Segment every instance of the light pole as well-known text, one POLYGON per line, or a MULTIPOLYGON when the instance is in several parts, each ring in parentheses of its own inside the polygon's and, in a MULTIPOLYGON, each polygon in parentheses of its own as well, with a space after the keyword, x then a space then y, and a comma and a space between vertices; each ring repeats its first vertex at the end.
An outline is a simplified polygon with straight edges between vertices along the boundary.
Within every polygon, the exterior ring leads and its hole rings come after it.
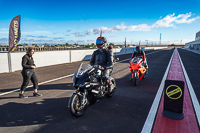
POLYGON ((147 46, 148 44, 148 40, 144 40, 147 41, 147 46))
POLYGON ((161 44, 161 32, 160 34, 160 46, 161 44))

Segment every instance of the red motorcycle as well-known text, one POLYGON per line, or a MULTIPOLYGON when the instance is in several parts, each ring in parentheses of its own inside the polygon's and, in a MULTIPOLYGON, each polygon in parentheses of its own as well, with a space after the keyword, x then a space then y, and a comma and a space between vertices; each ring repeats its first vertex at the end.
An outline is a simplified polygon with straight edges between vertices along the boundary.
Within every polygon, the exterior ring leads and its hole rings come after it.
POLYGON ((132 80, 134 85, 137 86, 138 82, 139 81, 144 78, 144 77, 146 73, 146 68, 141 64, 143 63, 141 58, 135 57, 132 59, 131 60, 129 64, 130 72, 132 73, 132 77, 131 80, 132 80))

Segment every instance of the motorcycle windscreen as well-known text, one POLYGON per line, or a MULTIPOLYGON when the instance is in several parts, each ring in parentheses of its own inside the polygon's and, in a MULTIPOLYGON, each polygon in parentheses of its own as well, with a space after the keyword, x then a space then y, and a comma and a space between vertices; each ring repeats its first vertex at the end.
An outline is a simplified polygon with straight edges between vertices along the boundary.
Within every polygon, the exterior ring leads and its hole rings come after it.
POLYGON ((136 57, 135 56, 132 60, 133 63, 137 63, 140 59, 141 58, 136 57))
POLYGON ((76 75, 76 78, 80 78, 89 70, 93 68, 94 67, 87 63, 82 63, 79 68, 76 75))

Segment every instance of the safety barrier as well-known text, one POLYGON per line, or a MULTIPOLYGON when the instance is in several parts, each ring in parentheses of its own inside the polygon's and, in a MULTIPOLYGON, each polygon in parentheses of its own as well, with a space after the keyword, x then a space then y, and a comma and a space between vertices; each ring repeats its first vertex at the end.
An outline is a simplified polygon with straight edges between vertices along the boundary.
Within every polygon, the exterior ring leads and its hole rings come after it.
MULTIPOLYGON (((90 59, 92 54, 96 49, 90 49, 88 50, 72 50, 54 51, 45 51, 37 52, 33 55, 34 61, 37 66, 38 67, 42 67, 47 66, 73 62, 85 60, 89 60, 90 59)), ((21 63, 22 58, 25 53, 26 52, 14 52, 9 54, 7 53, 0 53, 0 73, 8 72, 12 72, 23 69, 22 68, 21 63)), ((115 55, 120 55, 124 54, 133 53, 134 52, 134 48, 114 48, 113 51, 115 55)), ((146 49, 145 47, 144 51, 153 50, 156 48, 146 49)), ((163 46, 162 48, 164 48, 163 46)), ((166 46, 165 48, 167 48, 166 46)))

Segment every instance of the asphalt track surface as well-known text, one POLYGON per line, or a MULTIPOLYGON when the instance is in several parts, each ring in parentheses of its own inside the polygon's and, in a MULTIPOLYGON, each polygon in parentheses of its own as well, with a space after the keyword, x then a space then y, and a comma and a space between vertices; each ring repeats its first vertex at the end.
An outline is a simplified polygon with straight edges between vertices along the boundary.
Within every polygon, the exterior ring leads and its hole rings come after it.
MULTIPOLYGON (((104 98, 93 105, 89 106, 86 112, 82 117, 76 118, 71 115, 67 107, 68 101, 74 90, 75 90, 72 85, 72 77, 65 78, 44 84, 40 85, 39 92, 44 95, 41 97, 32 97, 32 88, 27 88, 25 94, 30 97, 27 99, 22 99, 18 98, 18 92, 14 92, 6 95, 0 96, 0 132, 4 132, 8 133, 12 132, 19 133, 31 132, 35 133, 36 132, 57 132, 61 133, 80 132, 128 132, 139 133, 142 129, 162 79, 172 54, 174 49, 167 49, 162 50, 146 52, 149 66, 149 73, 144 79, 139 82, 138 86, 135 87, 129 79, 131 75, 128 66, 129 60, 115 64, 112 75, 115 79, 117 84, 117 90, 112 98, 104 98)), ((71 63, 38 68, 35 71, 38 77, 40 83, 46 81, 71 74, 76 72, 82 62, 74 62, 76 63, 71 63)), ((22 82, 22 78, 19 71, 16 72, 0 74, 0 93, 2 93, 20 88, 22 82)), ((186 50, 178 49, 183 62, 187 71, 195 70, 189 67, 199 68, 199 54, 192 53, 186 50), (194 58, 197 64, 187 65, 188 60, 191 62, 194 58), (186 55, 191 54, 191 57, 186 55)), ((199 77, 193 75, 198 75, 199 71, 197 72, 187 72, 193 86, 198 99, 199 101, 199 85, 198 83, 199 77)), ((122 60, 130 58, 130 54, 118 57, 122 60)))
POLYGON ((199 91, 200 87, 200 54, 195 53, 182 49, 178 49, 179 53, 181 57, 189 78, 194 90, 197 97, 199 104, 200 102, 200 89, 199 91))

